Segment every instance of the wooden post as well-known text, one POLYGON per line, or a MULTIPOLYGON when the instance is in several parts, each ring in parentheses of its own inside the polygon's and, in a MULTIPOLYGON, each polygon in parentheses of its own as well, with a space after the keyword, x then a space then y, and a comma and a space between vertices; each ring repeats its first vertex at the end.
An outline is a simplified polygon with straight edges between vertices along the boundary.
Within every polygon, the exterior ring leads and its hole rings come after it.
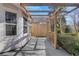
POLYGON ((62 25, 61 24, 62 18, 59 18, 60 22, 60 31, 62 34, 62 25))
POLYGON ((57 25, 56 21, 57 17, 55 13, 54 18, 54 48, 57 48, 57 34, 56 23, 57 25))
POLYGON ((50 23, 49 26, 50 26, 49 33, 49 39, 51 43, 54 48, 58 48, 57 41, 57 17, 59 14, 59 9, 57 9, 52 15, 51 13, 49 20, 50 18, 49 23, 50 23), (51 25, 54 25, 54 31, 52 31, 51 27, 53 26, 51 25), (52 23, 53 23, 54 24, 52 24, 52 23))

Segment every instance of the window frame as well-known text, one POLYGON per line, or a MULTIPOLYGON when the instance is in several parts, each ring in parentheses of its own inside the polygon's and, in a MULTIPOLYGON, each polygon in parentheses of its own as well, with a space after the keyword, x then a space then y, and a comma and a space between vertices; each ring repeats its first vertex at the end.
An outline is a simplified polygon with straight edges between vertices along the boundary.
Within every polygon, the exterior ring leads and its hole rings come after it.
POLYGON ((23 34, 27 33, 27 20, 24 16, 23 19, 23 34), (25 30, 26 27, 26 32, 25 30), (26 23, 25 24, 25 22, 26 22, 26 23))
MULTIPOLYGON (((5 25, 6 25, 6 36, 14 36, 14 35, 17 35, 17 13, 9 12, 8 11, 5 11, 5 25), (7 34, 7 26, 16 26, 15 31, 16 33, 15 34, 14 33, 11 35, 11 34, 7 34), (15 22, 13 22, 13 19, 11 19, 11 21, 7 22, 7 18, 6 18, 8 16, 9 17, 10 13, 16 16, 13 16, 11 15, 11 17, 15 17, 15 22), (6 13, 9 13, 9 15, 6 15, 6 13)), ((13 31, 12 32, 13 32, 13 31)))

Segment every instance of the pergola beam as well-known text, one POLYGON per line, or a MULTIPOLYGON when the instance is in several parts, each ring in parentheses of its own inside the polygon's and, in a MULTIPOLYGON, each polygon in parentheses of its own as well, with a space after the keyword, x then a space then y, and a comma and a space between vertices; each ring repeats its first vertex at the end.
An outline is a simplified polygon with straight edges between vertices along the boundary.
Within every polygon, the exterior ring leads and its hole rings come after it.
POLYGON ((21 5, 28 6, 79 6, 79 4, 77 3, 21 3, 21 5))
MULTIPOLYGON (((28 10, 28 12, 52 12, 54 11, 44 10, 28 10)), ((67 13, 69 12, 66 11, 61 11, 67 13)))
POLYGON ((27 10, 30 12, 52 12, 54 11, 44 10, 27 10))
POLYGON ((68 12, 69 13, 79 8, 77 7, 68 12))
POLYGON ((73 9, 66 14, 64 15, 66 15, 79 8, 77 7, 73 9))
POLYGON ((30 15, 33 16, 50 16, 48 15, 30 15))

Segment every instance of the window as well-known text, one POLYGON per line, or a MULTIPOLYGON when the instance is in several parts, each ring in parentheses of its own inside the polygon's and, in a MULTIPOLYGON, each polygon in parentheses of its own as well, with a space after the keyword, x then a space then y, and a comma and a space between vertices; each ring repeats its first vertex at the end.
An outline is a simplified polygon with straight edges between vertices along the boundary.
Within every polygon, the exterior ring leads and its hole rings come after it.
POLYGON ((27 26, 24 26, 24 28, 23 32, 26 33, 27 33, 27 26))
POLYGON ((9 35, 16 35, 16 25, 6 25, 6 33, 7 37, 9 35))
POLYGON ((14 13, 9 12, 5 12, 5 16, 6 26, 6 36, 15 35, 16 35, 16 22, 17 24, 16 18, 16 14, 14 13))
POLYGON ((5 13, 6 17, 5 15, 6 21, 6 23, 15 23, 16 25, 16 14, 15 13, 7 12, 5 13))
POLYGON ((23 17, 24 21, 24 25, 27 25, 27 19, 23 17))
POLYGON ((23 20, 24 24, 23 29, 23 33, 27 33, 27 19, 23 17, 24 21, 23 20))

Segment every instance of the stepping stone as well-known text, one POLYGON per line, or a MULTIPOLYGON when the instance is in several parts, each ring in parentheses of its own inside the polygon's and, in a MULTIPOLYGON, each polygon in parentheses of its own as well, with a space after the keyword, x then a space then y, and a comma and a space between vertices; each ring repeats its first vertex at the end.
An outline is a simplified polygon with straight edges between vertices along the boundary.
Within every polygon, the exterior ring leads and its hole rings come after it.
POLYGON ((45 41, 43 41, 39 39, 37 43, 36 49, 46 49, 45 45, 45 41))
POLYGON ((29 45, 27 46, 26 46, 21 50, 33 50, 34 49, 34 45, 30 45, 32 46, 29 45))
POLYGON ((23 51, 26 57, 27 56, 36 56, 36 52, 34 51, 23 51))
POLYGON ((46 56, 46 51, 44 50, 37 50, 36 52, 36 56, 46 56))
POLYGON ((7 52, 2 54, 4 56, 12 56, 16 53, 14 52, 7 52))
MULTIPOLYGON (((46 56, 46 54, 45 50, 38 50, 34 51, 22 51, 25 56, 46 56)), ((21 54, 21 53, 20 52, 20 54, 21 54)))
POLYGON ((36 39, 31 39, 33 40, 30 40, 28 44, 36 44, 37 39, 36 41, 36 39))
POLYGON ((40 50, 45 49, 45 46, 37 46, 36 49, 38 50, 39 49, 40 50))
POLYGON ((28 43, 22 50, 33 50, 35 46, 37 39, 31 39, 28 43))
POLYGON ((1 53, 0 56, 3 56, 1 53))
POLYGON ((16 55, 17 56, 22 56, 22 53, 21 52, 16 55))

